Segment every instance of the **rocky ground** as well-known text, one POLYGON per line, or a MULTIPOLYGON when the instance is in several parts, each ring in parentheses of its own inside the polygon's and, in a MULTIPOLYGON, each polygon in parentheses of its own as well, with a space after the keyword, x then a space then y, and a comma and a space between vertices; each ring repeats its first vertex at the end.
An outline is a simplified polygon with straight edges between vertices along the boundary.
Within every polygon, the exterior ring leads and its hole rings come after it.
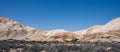
POLYGON ((15 40, 9 39, 11 40, 1 40, 0 43, 0 52, 120 52, 120 42, 80 42, 79 40, 79 42, 75 40, 68 42, 69 41, 65 42, 51 41, 29 41, 19 40, 15 40))

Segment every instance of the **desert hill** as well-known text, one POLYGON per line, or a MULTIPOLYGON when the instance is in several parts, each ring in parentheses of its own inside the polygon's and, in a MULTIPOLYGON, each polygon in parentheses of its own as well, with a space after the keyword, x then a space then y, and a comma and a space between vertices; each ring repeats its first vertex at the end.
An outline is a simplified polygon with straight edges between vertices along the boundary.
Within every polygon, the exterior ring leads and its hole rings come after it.
POLYGON ((78 39, 78 41, 89 41, 94 42, 99 41, 104 42, 106 41, 111 42, 115 41, 120 42, 120 17, 114 19, 110 21, 104 25, 96 25, 87 29, 82 30, 73 32, 68 31, 63 29, 49 30, 40 30, 27 26, 26 26, 15 21, 4 17, 0 17, 0 40, 12 39, 23 40, 32 41, 30 40, 41 41, 72 41, 70 40, 78 39))

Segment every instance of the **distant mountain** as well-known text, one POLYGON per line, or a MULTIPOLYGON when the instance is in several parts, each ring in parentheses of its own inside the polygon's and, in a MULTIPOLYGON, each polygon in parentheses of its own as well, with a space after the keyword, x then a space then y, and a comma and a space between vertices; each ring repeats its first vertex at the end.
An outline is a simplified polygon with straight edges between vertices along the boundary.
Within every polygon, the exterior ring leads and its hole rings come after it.
POLYGON ((67 31, 63 29, 51 30, 40 30, 33 28, 32 28, 28 26, 23 25, 15 21, 4 17, 0 17, 0 40, 11 39, 24 40, 29 41, 33 40, 38 41, 70 41, 74 40, 83 41, 89 41, 94 42, 99 41, 104 42, 106 41, 111 42, 115 41, 120 42, 120 17, 114 19, 107 23, 108 24, 102 25, 96 25, 87 29, 82 30, 73 32, 67 31))

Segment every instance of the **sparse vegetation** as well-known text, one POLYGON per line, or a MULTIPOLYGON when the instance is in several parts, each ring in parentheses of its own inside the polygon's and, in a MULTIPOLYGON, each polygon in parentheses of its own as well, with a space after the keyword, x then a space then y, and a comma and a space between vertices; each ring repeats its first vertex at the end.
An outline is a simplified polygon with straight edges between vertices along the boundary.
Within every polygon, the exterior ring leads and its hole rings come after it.
POLYGON ((14 52, 12 51, 17 52, 39 52, 43 51, 48 52, 110 52, 108 51, 116 52, 120 52, 120 42, 112 42, 114 43, 106 42, 94 42, 96 43, 88 42, 79 42, 75 40, 74 39, 72 43, 72 41, 70 42, 71 41, 67 42, 51 41, 31 41, 17 40, 10 39, 8 40, 1 40, 0 43, 0 52, 14 52))

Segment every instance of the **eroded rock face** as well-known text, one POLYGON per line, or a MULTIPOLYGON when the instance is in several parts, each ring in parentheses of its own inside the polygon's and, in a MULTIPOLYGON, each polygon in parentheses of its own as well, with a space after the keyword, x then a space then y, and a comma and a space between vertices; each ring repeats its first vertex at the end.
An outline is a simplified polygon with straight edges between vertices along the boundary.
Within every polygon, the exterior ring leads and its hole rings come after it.
POLYGON ((53 41, 70 41, 74 39, 76 39, 76 34, 73 33, 65 30, 60 30, 62 29, 58 30, 60 29, 56 30, 52 30, 50 31, 46 34, 44 35, 48 36, 47 39, 47 40, 51 40, 50 41, 52 40, 53 41))
POLYGON ((104 33, 100 32, 98 33, 94 33, 88 34, 83 36, 82 41, 86 41, 97 42, 120 42, 120 30, 118 30, 116 31, 108 32, 104 33))
POLYGON ((109 41, 109 42, 114 41, 120 42, 119 39, 120 41, 120 17, 116 18, 104 25, 96 25, 87 29, 82 30, 73 32, 68 31, 63 29, 51 30, 39 30, 34 28, 28 27, 30 26, 25 26, 13 20, 7 18, 1 17, 0 18, 0 40, 9 39, 25 40, 32 41, 30 40, 41 41, 70 41, 76 39, 78 39, 80 41, 89 41, 93 42, 100 41, 102 42, 109 41))

